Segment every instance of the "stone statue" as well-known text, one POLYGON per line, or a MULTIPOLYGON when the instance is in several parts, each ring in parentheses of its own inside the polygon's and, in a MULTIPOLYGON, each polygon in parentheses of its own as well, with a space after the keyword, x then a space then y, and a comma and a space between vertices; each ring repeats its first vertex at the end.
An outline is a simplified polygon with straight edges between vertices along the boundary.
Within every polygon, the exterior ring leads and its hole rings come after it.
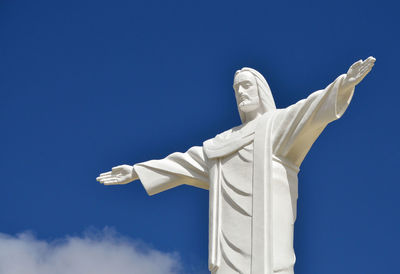
POLYGON ((277 109, 267 81, 260 73, 253 69, 245 67, 235 73, 233 87, 242 124, 224 132, 204 142, 202 146, 194 146, 184 153, 174 153, 161 160, 153 160, 133 165, 123 165, 112 168, 112 171, 100 174, 97 180, 105 185, 124 184, 139 179, 150 196, 180 185, 185 184, 209 190, 209 270, 215 274, 247 273, 258 274, 294 274, 295 255, 293 247, 293 233, 296 216, 298 180, 299 167, 310 148, 327 124, 341 117, 352 99, 355 86, 369 73, 376 59, 370 56, 365 61, 360 60, 352 65, 346 74, 341 75, 324 89, 316 91, 304 99, 284 109, 277 109))

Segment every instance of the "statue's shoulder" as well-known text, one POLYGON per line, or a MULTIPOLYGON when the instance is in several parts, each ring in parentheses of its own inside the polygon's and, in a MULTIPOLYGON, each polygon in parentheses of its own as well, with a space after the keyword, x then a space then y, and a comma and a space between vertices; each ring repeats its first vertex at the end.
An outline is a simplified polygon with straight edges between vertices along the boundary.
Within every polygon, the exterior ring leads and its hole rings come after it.
POLYGON ((222 141, 230 138, 234 132, 238 132, 243 126, 244 125, 239 125, 224 131, 223 132, 216 135, 216 136, 209 139, 204 142, 204 143, 208 142, 208 143, 216 141, 222 141))

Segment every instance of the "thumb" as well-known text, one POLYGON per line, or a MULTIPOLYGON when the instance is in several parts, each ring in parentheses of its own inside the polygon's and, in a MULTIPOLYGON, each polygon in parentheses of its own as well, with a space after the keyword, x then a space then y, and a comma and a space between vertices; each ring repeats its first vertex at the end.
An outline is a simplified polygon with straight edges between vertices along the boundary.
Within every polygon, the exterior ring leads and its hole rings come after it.
POLYGON ((122 167, 122 165, 118 165, 120 166, 116 166, 112 168, 112 171, 119 171, 122 167))

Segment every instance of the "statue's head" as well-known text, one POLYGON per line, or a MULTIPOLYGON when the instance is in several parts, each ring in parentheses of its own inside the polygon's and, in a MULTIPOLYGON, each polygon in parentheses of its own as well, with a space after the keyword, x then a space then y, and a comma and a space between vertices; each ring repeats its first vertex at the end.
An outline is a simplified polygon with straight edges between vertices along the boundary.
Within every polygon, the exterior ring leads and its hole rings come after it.
POLYGON ((276 108, 272 94, 268 84, 264 77, 257 71, 250 68, 245 67, 240 70, 236 71, 234 78, 234 86, 235 94, 240 116, 242 123, 246 123, 246 113, 257 112, 261 114, 265 113, 271 110, 275 110, 276 108))

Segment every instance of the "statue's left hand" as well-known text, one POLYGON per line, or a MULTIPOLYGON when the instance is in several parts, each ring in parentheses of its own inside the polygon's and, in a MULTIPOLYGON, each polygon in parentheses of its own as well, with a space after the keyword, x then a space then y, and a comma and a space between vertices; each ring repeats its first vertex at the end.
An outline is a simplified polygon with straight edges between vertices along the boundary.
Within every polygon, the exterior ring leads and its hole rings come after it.
POLYGON ((112 168, 112 171, 101 173, 99 177, 96 178, 96 180, 105 185, 111 185, 126 184, 138 179, 138 177, 133 167, 134 166, 126 165, 121 165, 112 168))
POLYGON ((362 81, 365 76, 370 72, 376 60, 374 57, 370 56, 365 60, 360 60, 353 64, 349 69, 343 82, 343 84, 345 88, 349 87, 353 88, 362 81))

